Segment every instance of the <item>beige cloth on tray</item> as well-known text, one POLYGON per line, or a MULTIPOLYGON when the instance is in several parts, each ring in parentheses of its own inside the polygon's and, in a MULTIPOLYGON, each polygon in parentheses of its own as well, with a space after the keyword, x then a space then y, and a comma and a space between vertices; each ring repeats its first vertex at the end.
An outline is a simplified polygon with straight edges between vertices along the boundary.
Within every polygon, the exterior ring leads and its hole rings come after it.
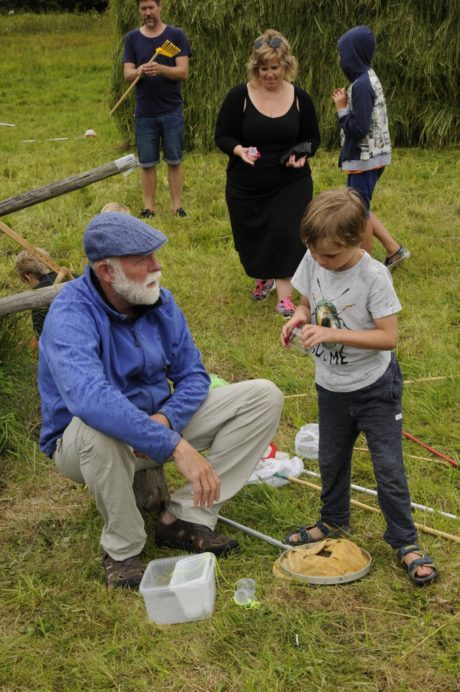
POLYGON ((327 538, 320 542, 292 548, 275 561, 273 568, 273 572, 276 577, 287 579, 294 579, 281 568, 281 563, 284 569, 296 574, 307 577, 331 577, 342 576, 358 572, 368 565, 368 560, 360 548, 348 539, 335 539, 327 538))

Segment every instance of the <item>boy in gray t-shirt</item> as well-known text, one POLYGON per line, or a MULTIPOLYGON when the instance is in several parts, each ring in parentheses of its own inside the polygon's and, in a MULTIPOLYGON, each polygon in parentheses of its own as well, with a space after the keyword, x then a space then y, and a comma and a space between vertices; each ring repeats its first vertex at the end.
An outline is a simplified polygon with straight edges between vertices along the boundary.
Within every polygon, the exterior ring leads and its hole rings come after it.
POLYGON ((420 585, 432 582, 439 574, 433 562, 417 545, 417 532, 412 519, 410 499, 402 458, 402 375, 394 352, 398 338, 397 313, 402 309, 393 287, 389 271, 360 248, 367 220, 364 207, 359 194, 349 188, 323 192, 309 204, 301 224, 301 238, 308 249, 291 282, 301 295, 300 304, 292 318, 284 325, 281 336, 283 345, 288 345, 294 327, 298 327, 304 348, 311 349, 315 362, 319 412, 319 462, 322 484, 321 520, 310 526, 303 526, 287 535, 286 542, 293 546, 320 541, 349 528, 351 465, 354 442, 361 431, 366 435, 376 478, 379 503, 387 524, 384 539, 397 551, 397 555, 413 582, 420 585))

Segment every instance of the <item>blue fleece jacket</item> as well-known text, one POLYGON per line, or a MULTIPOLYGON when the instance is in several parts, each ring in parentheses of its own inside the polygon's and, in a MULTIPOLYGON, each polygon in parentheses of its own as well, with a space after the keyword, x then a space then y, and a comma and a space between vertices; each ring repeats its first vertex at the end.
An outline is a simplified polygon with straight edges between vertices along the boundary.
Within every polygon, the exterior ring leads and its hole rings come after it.
POLYGON ((46 319, 39 345, 39 386, 42 402, 42 426, 40 444, 46 454, 52 457, 58 440, 74 415, 99 431, 124 442, 161 463, 168 459, 180 440, 180 433, 208 395, 210 381, 183 314, 168 291, 161 288, 161 299, 154 306, 143 309, 135 321, 119 313, 106 302, 97 289, 92 271, 87 267, 83 276, 66 284, 52 303, 46 319), (152 421, 148 416, 157 412, 163 413, 170 422, 172 429, 152 421))
POLYGON ((338 112, 342 146, 340 157, 342 169, 348 171, 365 171, 385 166, 391 163, 391 148, 386 105, 381 84, 376 74, 370 67, 376 46, 375 36, 367 26, 357 26, 345 33, 338 41, 338 49, 342 70, 352 83, 348 90, 348 105, 338 112))

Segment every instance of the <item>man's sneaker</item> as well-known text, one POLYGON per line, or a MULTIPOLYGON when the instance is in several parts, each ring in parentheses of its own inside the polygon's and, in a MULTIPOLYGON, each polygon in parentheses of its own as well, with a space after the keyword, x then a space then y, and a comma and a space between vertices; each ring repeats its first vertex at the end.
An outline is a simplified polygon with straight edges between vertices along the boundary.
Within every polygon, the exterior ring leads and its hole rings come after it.
POLYGON ((143 218, 152 218, 155 216, 155 212, 152 210, 145 208, 141 210, 140 217, 143 218))
POLYGON ((181 207, 180 207, 176 209, 174 213, 176 217, 185 218, 189 216, 189 214, 181 207))
POLYGON ((287 295, 287 297, 279 301, 276 307, 277 312, 285 318, 290 318, 295 313, 296 307, 292 301, 291 297, 287 295))
POLYGON ((390 270, 406 259, 410 258, 411 254, 409 250, 401 246, 400 247, 397 252, 390 256, 385 258, 384 265, 390 270))
POLYGON ((266 280, 262 279, 257 279, 256 284, 251 296, 253 301, 259 302, 267 299, 270 293, 275 287, 275 280, 273 279, 266 280))
POLYGON ((144 570, 143 566, 138 556, 134 556, 120 561, 115 560, 106 553, 103 557, 103 563, 105 571, 105 578, 107 586, 111 587, 128 588, 138 589, 144 570))

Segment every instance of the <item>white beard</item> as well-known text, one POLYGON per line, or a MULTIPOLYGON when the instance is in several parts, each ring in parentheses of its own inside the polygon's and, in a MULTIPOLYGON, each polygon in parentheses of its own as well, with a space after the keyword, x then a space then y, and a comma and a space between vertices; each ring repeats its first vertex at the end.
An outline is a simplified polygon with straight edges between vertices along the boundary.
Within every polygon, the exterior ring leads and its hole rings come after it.
POLYGON ((114 273, 114 277, 112 283, 112 287, 118 295, 132 305, 152 305, 157 302, 160 295, 160 286, 161 272, 159 271, 148 274, 143 284, 126 277, 122 268, 119 263, 116 261, 111 264, 114 273), (155 281, 155 286, 149 286, 149 284, 155 281))

